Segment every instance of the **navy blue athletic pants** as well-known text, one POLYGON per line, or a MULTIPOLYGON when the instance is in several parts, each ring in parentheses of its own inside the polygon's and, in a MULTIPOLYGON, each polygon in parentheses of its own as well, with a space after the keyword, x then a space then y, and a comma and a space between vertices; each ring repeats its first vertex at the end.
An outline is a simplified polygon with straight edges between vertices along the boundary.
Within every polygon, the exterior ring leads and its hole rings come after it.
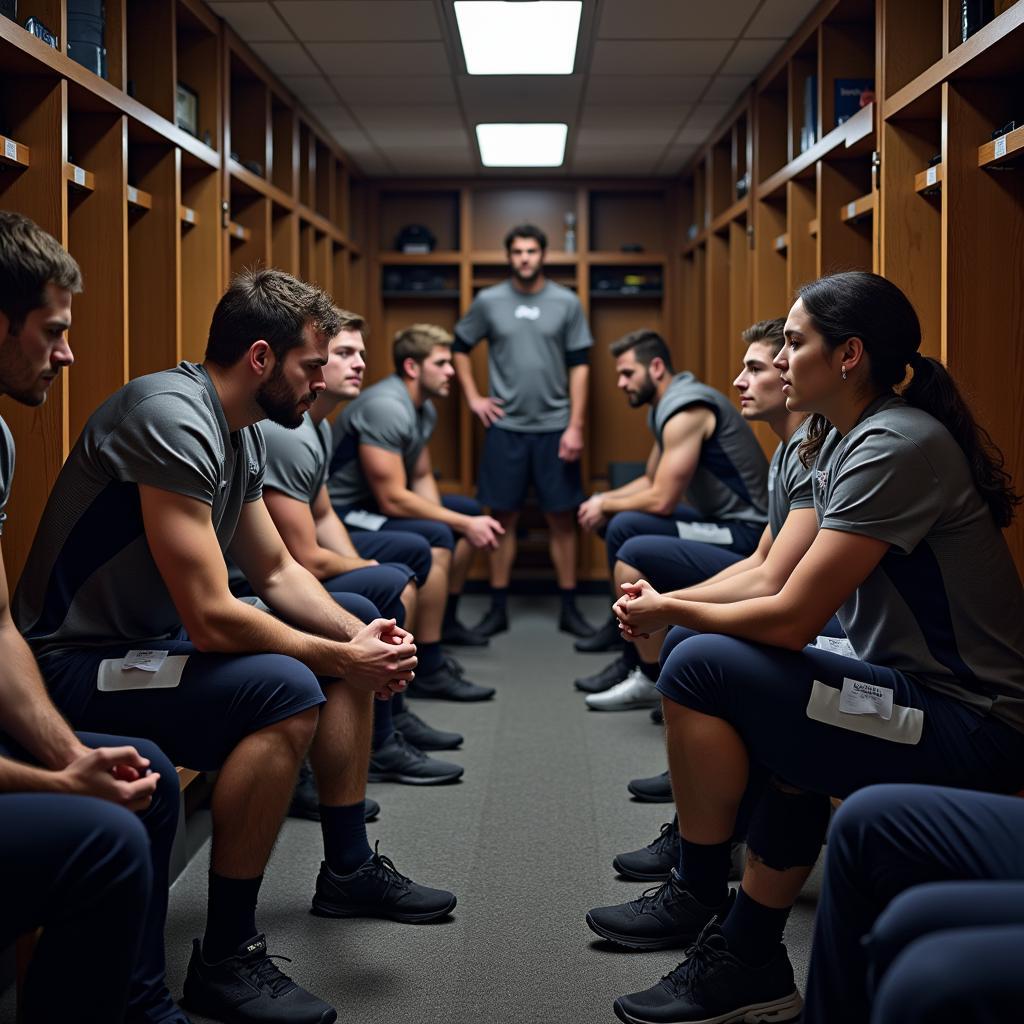
MULTIPOLYGON (((346 525, 354 544, 364 557, 378 557, 365 553, 360 544, 365 535, 380 537, 393 532, 412 533, 423 537, 431 548, 453 549, 457 538, 451 528, 439 520, 388 517, 378 531, 367 531, 357 526, 346 525)), ((459 495, 442 495, 442 505, 447 509, 469 516, 482 514, 482 506, 474 499, 459 495)), ((368 502, 355 507, 381 515, 374 503, 368 502)), ((336 507, 335 511, 342 520, 353 507, 336 507)), ((391 561, 406 561, 390 552, 387 557, 391 561)))
MULTIPOLYGON (((652 570, 663 577, 669 577, 677 561, 685 556, 679 555, 684 545, 691 544, 708 547, 707 563, 711 570, 704 579, 756 550, 765 525, 734 520, 709 523, 729 529, 732 538, 730 543, 706 543, 680 538, 676 523, 705 523, 710 522, 693 508, 680 504, 671 516, 661 516, 643 512, 628 511, 615 514, 608 523, 604 534, 609 568, 613 572, 616 561, 622 561, 641 570, 657 589, 663 589, 647 573, 652 570), (627 551, 622 549, 634 538, 627 551)), ((667 584, 664 589, 676 589, 684 584, 667 584)))
MULTIPOLYGON (((30 963, 24 995, 25 1024, 49 1024, 56 1021, 80 1021, 84 1024, 157 1024, 175 1014, 164 980, 164 931, 168 892, 168 863, 178 820, 179 788, 175 768, 157 746, 147 740, 81 732, 78 738, 89 747, 132 745, 161 777, 150 806, 138 815, 99 798, 51 793, 0 793, 0 948, 31 928, 44 928, 30 963)), ((0 737, 0 752, 22 760, 31 760, 13 744, 0 737)))
POLYGON ((1021 1018, 1024 1006, 1024 799, 938 787, 884 785, 861 790, 842 805, 832 824, 814 936, 803 1021, 809 1024, 945 1024, 1000 1024, 1021 1018))

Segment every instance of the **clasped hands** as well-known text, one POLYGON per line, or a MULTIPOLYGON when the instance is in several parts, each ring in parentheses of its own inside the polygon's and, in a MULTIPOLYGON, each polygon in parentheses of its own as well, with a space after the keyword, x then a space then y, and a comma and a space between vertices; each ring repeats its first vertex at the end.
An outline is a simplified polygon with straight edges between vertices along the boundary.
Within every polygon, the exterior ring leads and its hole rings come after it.
POLYGON ((612 609, 619 622, 619 628, 625 638, 632 640, 639 638, 647 638, 652 634, 671 625, 666 615, 668 599, 659 594, 648 581, 642 579, 632 583, 621 584, 623 595, 613 604, 612 609))

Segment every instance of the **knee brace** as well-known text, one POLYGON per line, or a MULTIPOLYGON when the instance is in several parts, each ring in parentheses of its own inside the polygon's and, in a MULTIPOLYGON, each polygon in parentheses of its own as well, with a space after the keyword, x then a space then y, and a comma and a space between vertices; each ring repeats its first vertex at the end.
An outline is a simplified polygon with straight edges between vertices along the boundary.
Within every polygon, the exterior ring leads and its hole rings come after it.
POLYGON ((747 840, 750 851, 767 866, 775 870, 783 871, 793 867, 808 867, 816 863, 830 819, 831 805, 827 796, 803 792, 792 793, 783 791, 774 779, 765 789, 752 815, 748 831, 747 840))

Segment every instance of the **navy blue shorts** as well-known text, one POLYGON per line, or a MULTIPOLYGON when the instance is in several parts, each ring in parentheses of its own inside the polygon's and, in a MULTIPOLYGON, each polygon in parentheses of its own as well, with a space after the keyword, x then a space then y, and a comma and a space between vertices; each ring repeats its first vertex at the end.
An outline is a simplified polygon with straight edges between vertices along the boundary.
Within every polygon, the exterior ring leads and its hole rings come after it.
POLYGON ((617 560, 633 567, 661 593, 701 584, 725 568, 742 560, 744 556, 727 548, 697 541, 687 541, 658 536, 643 535, 629 538, 618 551, 617 560))
POLYGON ((685 639, 666 657, 657 686, 667 699, 730 723, 745 743, 751 760, 790 784, 810 793, 845 797, 861 787, 882 782, 910 782, 955 786, 998 792, 1015 792, 1024 780, 1024 735, 990 716, 983 715, 952 698, 925 687, 900 671, 809 647, 796 652, 715 634, 700 634, 685 639), (873 714, 851 714, 839 710, 840 693, 847 678, 892 691, 893 709, 888 721, 873 714))
POLYGON ((690 506, 680 505, 671 516, 661 516, 643 512, 628 511, 615 514, 606 527, 605 536, 609 568, 613 570, 616 561, 621 561, 640 569, 638 564, 622 554, 622 547, 632 538, 642 537, 649 542, 644 548, 631 547, 633 557, 658 558, 675 558, 674 552, 682 549, 682 545, 705 542, 695 539, 681 539, 677 523, 705 524, 728 529, 731 538, 705 544, 721 553, 732 553, 741 558, 748 556, 756 549, 765 525, 738 520, 710 521, 690 506))
MULTIPOLYGON (((426 540, 430 548, 454 549, 456 538, 452 529, 446 524, 436 520, 389 517, 378 531, 367 531, 361 528, 346 524, 354 544, 364 557, 376 557, 365 553, 360 546, 361 538, 368 533, 373 536, 394 532, 410 533, 418 535, 426 540)), ((478 515, 482 513, 482 508, 474 499, 458 495, 442 495, 442 505, 446 508, 465 515, 478 515)), ((361 510, 381 514, 374 503, 366 502, 357 507, 361 510)), ((342 520, 355 507, 338 507, 334 510, 342 520)))
MULTIPOLYGON (((187 638, 146 643, 146 649, 167 650, 170 654, 188 657, 177 687, 106 692, 97 689, 97 676, 103 659, 119 659, 141 645, 124 643, 96 649, 80 649, 43 656, 38 662, 54 703, 76 728, 144 736, 159 745, 173 763, 204 772, 218 769, 241 740, 252 733, 326 702, 322 687, 332 680, 319 678, 302 662, 281 654, 265 653, 245 655, 201 653, 187 638)), ((366 623, 379 615, 370 601, 352 594, 331 594, 337 602, 366 623)))
POLYGON ((432 564, 432 557, 429 543, 421 534, 392 530, 377 532, 353 529, 349 531, 352 543, 359 555, 364 558, 377 560, 382 563, 400 564, 408 567, 413 571, 418 587, 424 586, 432 564))
POLYGON ((508 430, 493 426, 486 431, 478 478, 478 497, 481 503, 495 511, 517 511, 523 507, 530 483, 534 485, 542 511, 554 513, 575 510, 584 498, 581 480, 580 461, 566 462, 558 457, 559 444, 563 431, 528 433, 508 430))

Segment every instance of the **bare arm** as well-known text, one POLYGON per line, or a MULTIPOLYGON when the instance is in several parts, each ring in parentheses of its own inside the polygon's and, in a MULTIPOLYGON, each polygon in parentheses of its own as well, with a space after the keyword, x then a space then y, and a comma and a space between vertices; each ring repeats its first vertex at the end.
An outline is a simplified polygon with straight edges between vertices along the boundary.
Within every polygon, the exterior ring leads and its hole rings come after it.
POLYGON ((411 488, 416 494, 437 505, 441 505, 441 496, 433 472, 431 456, 428 448, 424 447, 415 465, 411 484, 411 488))
POLYGON ((460 387, 472 412, 479 418, 485 427, 489 427, 504 416, 501 400, 481 395, 476 385, 469 354, 464 352, 453 352, 453 362, 460 387))
MULTIPOLYGON (((321 487, 311 506, 311 510, 315 525, 317 539, 320 545, 344 557, 354 563, 353 568, 376 564, 375 560, 362 559, 353 543, 346 527, 334 511, 326 487, 321 487)), ((265 489, 265 501, 268 493, 265 489)))
POLYGON ((814 638, 831 616, 850 596, 879 563, 890 547, 886 542, 856 534, 825 529, 819 531, 809 549, 778 593, 724 604, 666 599, 654 591, 646 581, 642 581, 614 605, 615 614, 634 636, 669 624, 683 625, 700 632, 720 633, 798 651, 814 638))
POLYGON ((570 422, 560 438, 558 458, 570 462, 576 461, 581 457, 584 444, 584 428, 586 412, 589 366, 584 363, 569 367, 568 374, 570 409, 570 422))

